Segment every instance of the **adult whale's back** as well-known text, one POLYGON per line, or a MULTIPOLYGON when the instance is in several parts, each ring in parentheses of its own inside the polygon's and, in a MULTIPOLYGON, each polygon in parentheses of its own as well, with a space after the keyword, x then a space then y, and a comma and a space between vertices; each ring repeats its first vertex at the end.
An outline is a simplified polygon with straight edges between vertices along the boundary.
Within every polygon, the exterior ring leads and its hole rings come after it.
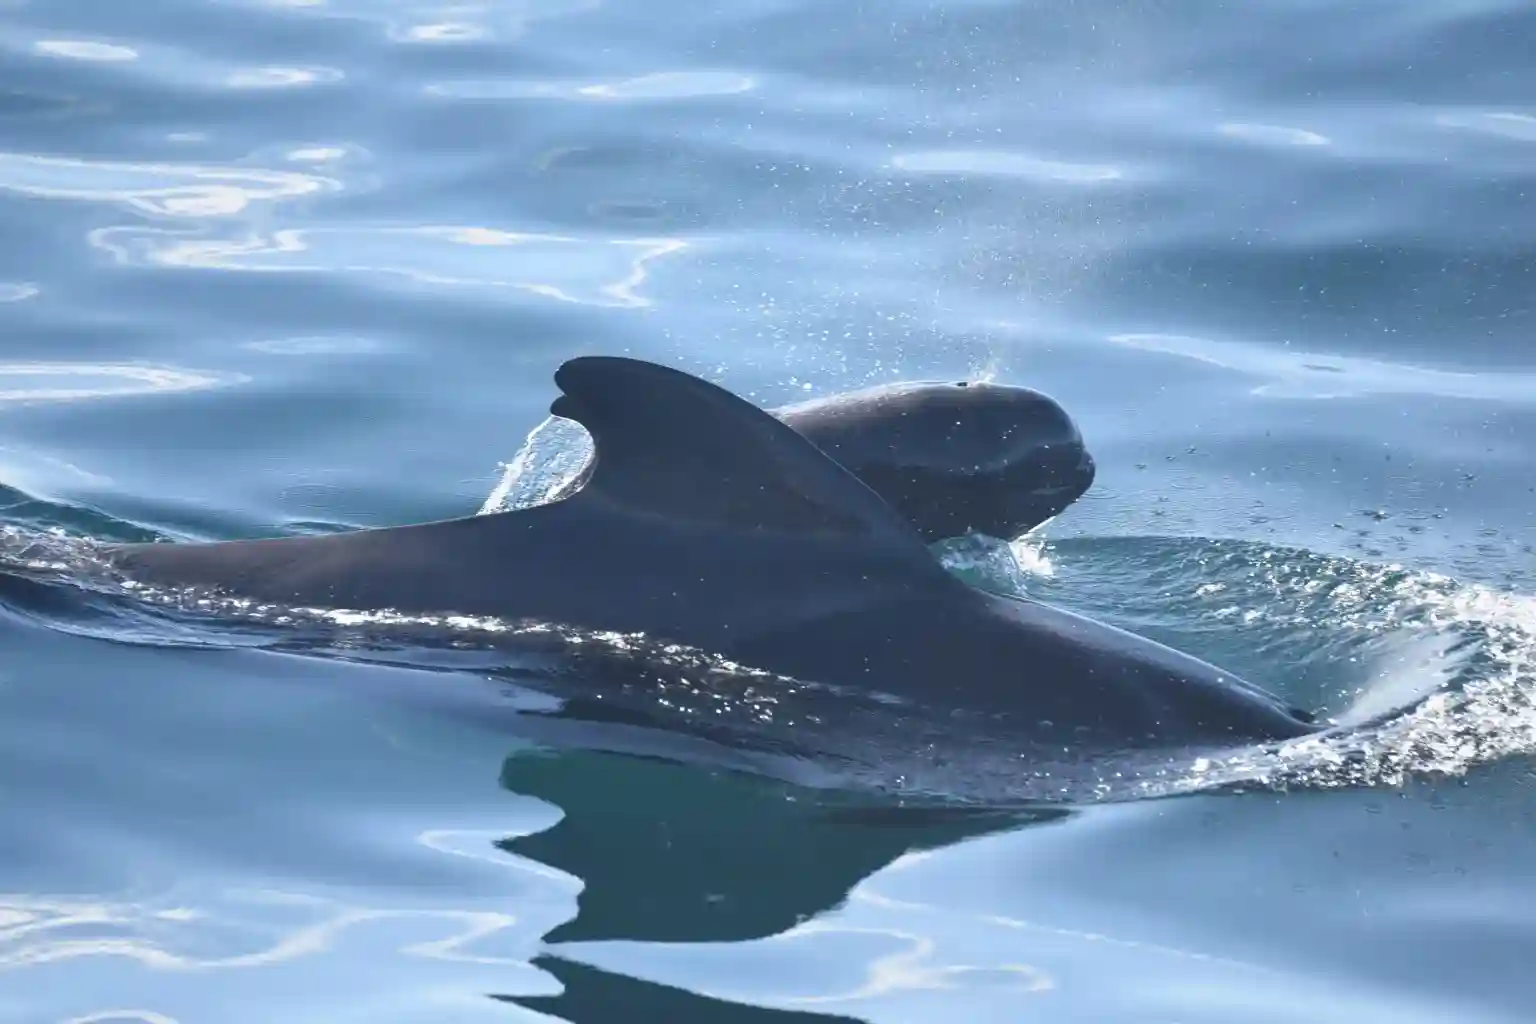
POLYGON ((300 605, 493 616, 647 635, 723 654, 752 666, 812 681, 885 691, 944 706, 1005 713, 1031 730, 1127 745, 1242 742, 1300 735, 1310 728, 1270 697, 1193 658, 1134 635, 1034 602, 1002 597, 970 587, 943 569, 910 525, 853 475, 792 428, 729 392, 679 371, 632 359, 585 356, 562 365, 555 378, 563 392, 550 411, 583 424, 596 445, 591 474, 580 491, 561 501, 506 513, 325 536, 199 544, 121 545, 108 555, 126 574, 146 582, 213 587, 260 600, 300 605))

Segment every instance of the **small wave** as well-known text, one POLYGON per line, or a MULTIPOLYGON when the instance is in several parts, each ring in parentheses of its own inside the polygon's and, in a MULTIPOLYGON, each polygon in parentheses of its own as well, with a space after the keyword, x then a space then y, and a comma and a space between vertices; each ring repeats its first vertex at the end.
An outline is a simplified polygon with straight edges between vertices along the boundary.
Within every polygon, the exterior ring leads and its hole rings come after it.
POLYGON ((237 89, 273 89, 303 87, 340 81, 344 76, 339 69, 323 67, 292 67, 271 66, 246 69, 229 73, 224 80, 229 87, 237 89))
POLYGON ((928 150, 899 154, 892 158, 891 165, 895 169, 918 174, 963 174, 1019 178, 1038 181, 1078 184, 1093 184, 1122 180, 1126 175, 1125 169, 1112 165, 1078 163, 1046 159, 1025 153, 987 150, 928 150))
POLYGON ((1536 116, 1510 111, 1463 110, 1444 112, 1435 118, 1436 123, 1443 127, 1476 132, 1503 139, 1521 142, 1536 142, 1536 116))
POLYGON ((357 335, 336 334, 332 335, 308 335, 268 338, 247 342, 242 345, 246 349, 270 355, 301 356, 346 356, 372 354, 381 350, 384 346, 378 339, 357 335))
POLYGON ((1304 352, 1252 342, 1206 338, 1164 333, 1124 333, 1110 336, 1107 340, 1120 346, 1201 362, 1264 380, 1251 393, 1278 398, 1301 399, 1338 399, 1374 395, 1417 395, 1528 404, 1536 397, 1536 374, 1519 372, 1489 373, 1467 373, 1358 357, 1304 352))
MULTIPOLYGON (((1459 776, 1487 763, 1536 752, 1536 597, 1497 590, 1433 573, 1250 544, 1171 541, 1157 543, 1184 554, 1164 561, 1183 565, 1184 597, 1195 605, 1188 613, 1218 623, 1240 625, 1264 655, 1297 666, 1307 661, 1369 672, 1358 687, 1329 694, 1339 706, 1328 731, 1276 746, 1251 748, 1194 760, 1191 764, 1146 781, 1143 790, 1149 796, 1240 786, 1332 788, 1401 784, 1416 776, 1459 776)), ((1157 586, 1166 599, 1169 579, 1157 586)))
POLYGON ((132 363, 127 364, 54 362, 35 361, 0 363, 0 404, 74 401, 196 391, 245 382, 239 374, 216 374, 171 367, 132 363))
POLYGON ((409 3, 380 3, 376 0, 235 0, 292 14, 351 19, 380 25, 389 41, 406 44, 447 43, 494 38, 511 39, 521 35, 537 22, 576 15, 597 8, 600 0, 520 0, 516 2, 492 4, 468 4, 454 0, 421 0, 409 3))
POLYGON ((481 81, 446 83, 426 86, 427 95, 456 99, 490 100, 511 99, 543 99, 594 102, 643 102, 707 98, 734 95, 751 91, 757 87, 756 81, 748 75, 725 71, 690 71, 686 72, 660 72, 627 79, 604 82, 557 81, 481 81))
POLYGON ((279 202, 339 189, 339 181, 290 171, 174 163, 130 163, 0 152, 0 189, 34 198, 123 204, 142 213, 171 218, 225 217, 243 213, 255 202, 279 202))
POLYGON ((1228 122, 1220 125, 1218 129, 1221 134, 1244 141, 1265 145, 1307 147, 1331 146, 1332 140, 1321 134, 1303 128, 1265 124, 1228 122))
MULTIPOLYGON (((642 293, 656 264, 688 249, 690 243, 674 237, 585 237, 517 232, 481 226, 428 225, 411 227, 278 229, 269 233, 242 230, 232 235, 132 226, 115 226, 94 230, 89 243, 123 265, 256 273, 342 273, 436 287, 463 288, 490 294, 607 308, 649 309, 654 301, 642 293)), ((236 211, 251 198, 239 192, 229 195, 230 209, 203 209, 206 215, 236 211)))

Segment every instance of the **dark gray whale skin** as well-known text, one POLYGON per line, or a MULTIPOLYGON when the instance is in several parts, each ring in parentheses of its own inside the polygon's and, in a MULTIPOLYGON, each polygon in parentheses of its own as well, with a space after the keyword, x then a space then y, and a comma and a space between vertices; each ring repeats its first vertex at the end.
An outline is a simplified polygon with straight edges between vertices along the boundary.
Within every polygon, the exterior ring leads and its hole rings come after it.
MULTIPOLYGON (((896 509, 929 544, 974 532, 1010 541, 1060 514, 1090 488, 1097 470, 1078 427, 1059 403, 1035 389, 987 382, 902 382, 871 387, 768 410, 850 471, 896 509)), ((582 489, 591 465, 551 496, 556 501, 582 489)))
POLYGON ((1141 637, 1038 602, 984 592, 944 570, 913 526, 854 475, 787 424, 731 393, 683 372, 633 359, 590 355, 567 361, 555 375, 562 392, 550 412, 581 422, 595 441, 593 464, 582 489, 561 501, 511 512, 321 536, 179 544, 126 544, 107 548, 107 557, 125 576, 151 584, 206 587, 259 600, 305 606, 483 616, 644 635, 726 656, 743 664, 798 679, 907 697, 931 706, 1003 715, 1036 735, 1127 747, 1234 745, 1301 736, 1314 728, 1275 698, 1197 659, 1141 637))
POLYGON ((843 393, 770 411, 835 459, 900 512, 929 543, 974 532, 1006 540, 1016 538, 1061 513, 1087 491, 1095 478, 1095 465, 1077 425, 1059 403, 1035 389, 987 382, 903 382, 843 393))

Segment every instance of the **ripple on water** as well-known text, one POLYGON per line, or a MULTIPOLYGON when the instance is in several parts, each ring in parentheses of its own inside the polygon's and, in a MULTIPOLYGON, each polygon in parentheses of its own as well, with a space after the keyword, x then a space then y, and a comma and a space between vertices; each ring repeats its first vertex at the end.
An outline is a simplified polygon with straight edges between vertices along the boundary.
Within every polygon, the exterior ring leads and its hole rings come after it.
POLYGON ((1536 142, 1536 116, 1506 111, 1451 111, 1436 115, 1435 122, 1443 127, 1472 131, 1505 139, 1523 142, 1536 142))
POLYGON ((492 100, 497 99, 552 99, 595 102, 632 102, 692 99, 740 94, 756 89, 757 81, 751 76, 731 71, 677 71, 661 72, 609 82, 492 80, 428 84, 423 90, 428 95, 460 99, 492 100))
POLYGON ((136 163, 101 161, 0 152, 0 189, 38 198, 121 204, 161 217, 194 218, 238 215, 254 202, 287 200, 341 189, 338 180, 294 171, 182 163, 136 163))
MULTIPOLYGON (((62 458, 45 453, 34 448, 0 445, 0 492, 10 489, 23 492, 31 498, 46 501, 58 501, 57 491, 60 486, 85 486, 99 489, 112 485, 111 478, 82 467, 62 458)), ((4 922, 0 919, 0 933, 4 933, 4 922)))
POLYGON ((386 31, 392 41, 407 43, 451 43, 481 40, 496 37, 507 39, 523 35, 537 22, 564 17, 597 9, 601 6, 601 0, 514 0, 495 4, 470 5, 461 3, 421 3, 409 10, 410 20, 389 22, 386 31))
POLYGON ((34 42, 31 50, 46 57, 102 64, 137 64, 146 70, 160 87, 225 88, 242 90, 298 88, 337 82, 345 77, 340 68, 318 65, 282 65, 248 66, 218 59, 199 52, 159 42, 134 47, 97 41, 65 39, 49 39, 34 42))
POLYGON ((1321 134, 1302 128, 1265 124, 1228 122, 1218 126, 1218 132, 1229 137, 1265 145, 1307 147, 1331 146, 1332 140, 1321 134))
POLYGON ((401 41, 425 43, 453 43, 473 41, 487 38, 491 34, 486 26, 469 22, 450 22, 424 23, 409 26, 395 36, 401 41))
MULTIPOLYGON (((16 924, 0 934, 0 969, 28 969, 44 978, 77 960, 113 956, 148 970, 114 989, 124 1006, 151 1005, 173 994, 179 1002, 201 995, 194 982, 168 988, 166 978, 194 979, 218 971, 226 1000, 241 1006, 259 1005, 260 993, 275 983, 301 989, 317 958, 348 953, 387 958, 435 981, 479 988, 493 983, 517 992, 537 993, 549 988, 543 972, 528 962, 526 951, 540 933, 570 914, 573 879, 520 858, 484 856, 483 861, 500 872, 476 871, 472 877, 518 907, 519 914, 484 907, 481 900, 458 902, 449 897, 435 905, 375 906, 298 891, 203 888, 187 885, 132 901, 101 897, 0 895, 0 912, 16 924)), ((48 1019, 99 1024, 178 1024, 178 1019, 152 1010, 99 1009, 77 1016, 48 1019)), ((336 994, 337 1012, 321 1015, 341 1019, 340 1005, 356 995, 343 989, 336 994)), ((452 848, 428 853, 453 857, 452 848)))
POLYGON ((1036 181, 1081 184, 1101 183, 1122 179, 1126 173, 1118 166, 1049 160, 1025 153, 977 149, 973 150, 928 150, 899 154, 891 159, 891 166, 898 170, 921 174, 966 174, 1022 178, 1036 181))
POLYGON ((7 121, 64 118, 100 110, 100 104, 88 104, 75 95, 9 89, 0 87, 0 118, 7 121))
POLYGON ((638 292, 649 276, 652 262, 685 250, 689 244, 677 238, 585 237, 523 233, 471 226, 426 226, 393 228, 327 228, 278 230, 268 235, 250 233, 232 238, 212 238, 150 228, 118 227, 93 231, 90 242, 124 264, 253 272, 339 272, 400 277, 426 285, 459 287, 536 296, 562 302, 608 307, 638 308, 652 306, 652 300, 638 292))
POLYGON ((356 152, 356 147, 319 145, 292 148, 285 151, 283 157, 290 162, 316 164, 337 162, 356 152))
POLYGON ((597 9, 601 0, 501 0, 497 3, 432 2, 427 0, 405 3, 381 3, 376 0, 232 0, 238 3, 283 11, 340 18, 380 25, 390 41, 409 44, 443 44, 481 40, 494 37, 513 38, 523 34, 536 22, 564 17, 597 9))
POLYGON ((135 49, 125 46, 95 41, 81 40, 54 39, 37 41, 34 45, 35 51, 46 56, 92 62, 130 62, 138 59, 139 54, 135 49))
POLYGON ((1405 394, 1529 404, 1536 401, 1536 374, 1526 372, 1470 373, 1435 369, 1371 359, 1277 349, 1263 344, 1158 333, 1126 333, 1109 336, 1109 342, 1131 348, 1198 361, 1266 380, 1251 393, 1273 397, 1313 399, 1350 398, 1376 394, 1405 394))
POLYGON ((174 367, 130 364, 45 362, 0 362, 0 404, 14 404, 73 401, 195 391, 239 383, 247 379, 237 374, 217 374, 174 367))
POLYGON ((340 81, 344 76, 342 70, 325 67, 283 67, 274 66, 240 70, 226 76, 224 81, 229 87, 239 89, 277 89, 303 87, 340 81))
POLYGON ((306 356, 311 355, 350 355, 369 354, 379 351, 382 346, 376 339, 359 336, 339 335, 335 336, 308 336, 262 339, 245 343, 243 347, 253 351, 274 355, 306 356))

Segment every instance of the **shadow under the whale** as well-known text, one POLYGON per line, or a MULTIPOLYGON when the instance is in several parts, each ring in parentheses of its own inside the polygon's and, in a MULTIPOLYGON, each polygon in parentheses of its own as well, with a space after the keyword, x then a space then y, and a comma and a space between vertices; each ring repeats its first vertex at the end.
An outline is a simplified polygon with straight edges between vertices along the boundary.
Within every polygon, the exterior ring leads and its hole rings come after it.
POLYGON ((833 1024, 838 1021, 854 1021, 848 1017, 771 1009, 729 1002, 547 956, 535 957, 531 962, 560 981, 564 990, 560 995, 535 997, 492 995, 494 999, 562 1019, 573 1024, 608 1024, 618 1018, 629 1024, 833 1024))
MULTIPOLYGON (((614 939, 685 943, 746 941, 777 934, 839 905, 856 884, 907 853, 944 846, 989 833, 1063 820, 1076 812, 1064 806, 1000 810, 917 803, 801 787, 756 776, 622 754, 575 751, 552 755, 530 751, 505 760, 500 783, 510 791, 551 802, 565 815, 549 830, 503 841, 502 849, 576 876, 584 882, 577 915, 545 935, 546 943, 614 939)), ((729 1021, 733 1024, 827 1020, 826 1016, 771 1011, 721 1002, 563 961, 556 950, 537 961, 566 985, 559 997, 506 997, 509 1001, 580 1024, 601 1019, 622 1005, 627 1019, 639 1021, 729 1021)))
POLYGON ((731 941, 769 936, 836 905, 858 881, 909 851, 933 848, 1004 829, 1060 820, 1074 813, 1069 807, 989 809, 900 801, 845 791, 821 791, 737 772, 702 770, 696 765, 608 752, 569 752, 553 755, 527 752, 507 758, 500 781, 506 789, 550 802, 565 812, 561 821, 548 830, 506 841, 505 849, 577 876, 586 883, 579 915, 547 936, 550 941, 627 938, 655 941, 731 941))

